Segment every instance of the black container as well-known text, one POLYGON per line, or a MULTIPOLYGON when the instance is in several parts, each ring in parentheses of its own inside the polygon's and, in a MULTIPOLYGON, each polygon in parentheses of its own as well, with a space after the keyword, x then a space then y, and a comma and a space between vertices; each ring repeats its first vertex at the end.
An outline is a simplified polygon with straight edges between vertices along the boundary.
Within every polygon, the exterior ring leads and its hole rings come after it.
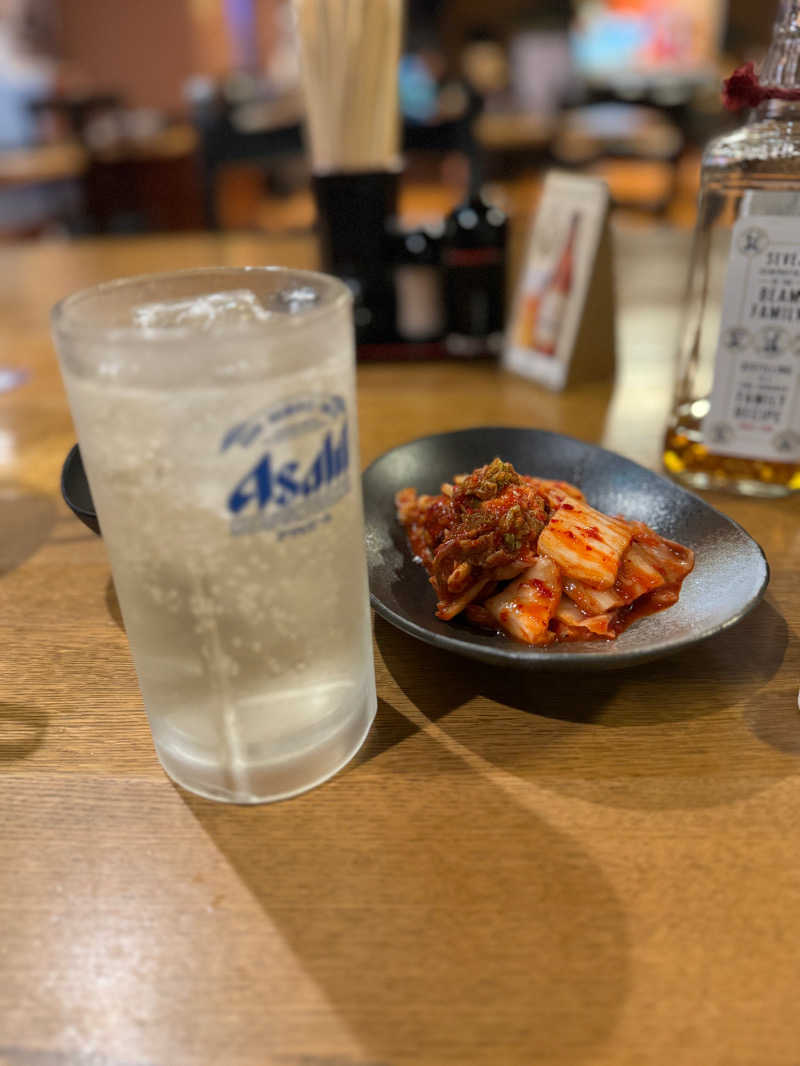
POLYGON ((456 208, 447 218, 442 254, 447 331, 445 344, 448 354, 458 357, 470 357, 499 353, 505 321, 507 218, 503 211, 487 202, 476 193, 456 208))
POLYGON ((314 175, 312 182, 318 213, 318 226, 321 248, 322 269, 341 278, 353 291, 356 338, 359 343, 377 343, 395 338, 395 302, 391 263, 391 237, 389 231, 396 216, 399 173, 395 170, 314 175))

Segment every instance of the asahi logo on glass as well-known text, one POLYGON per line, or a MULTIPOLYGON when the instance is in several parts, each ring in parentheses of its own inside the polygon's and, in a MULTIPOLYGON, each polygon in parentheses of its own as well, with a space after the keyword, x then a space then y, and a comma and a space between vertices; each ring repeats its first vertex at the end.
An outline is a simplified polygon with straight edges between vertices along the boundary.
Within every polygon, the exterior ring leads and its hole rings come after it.
POLYGON ((240 535, 275 529, 282 535, 310 532, 318 522, 327 518, 325 512, 350 491, 351 481, 349 465, 348 423, 346 403, 341 396, 332 394, 316 395, 308 394, 290 398, 259 412, 228 430, 221 442, 220 451, 224 453, 240 448, 247 456, 241 475, 227 498, 227 508, 231 516, 231 534, 240 535))

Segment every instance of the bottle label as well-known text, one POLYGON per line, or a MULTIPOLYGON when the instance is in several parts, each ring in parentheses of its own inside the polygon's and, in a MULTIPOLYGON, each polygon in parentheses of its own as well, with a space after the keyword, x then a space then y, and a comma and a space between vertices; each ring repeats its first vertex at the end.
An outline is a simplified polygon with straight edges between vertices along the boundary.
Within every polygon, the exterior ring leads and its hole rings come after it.
POLYGON ((439 335, 444 331, 444 312, 439 269, 431 265, 402 264, 395 268, 395 287, 397 299, 397 331, 404 340, 423 341, 439 335))
POLYGON ((728 263, 709 411, 704 420, 704 434, 710 450, 716 454, 785 462, 800 460, 800 218, 788 216, 752 215, 739 218, 734 227, 728 263))

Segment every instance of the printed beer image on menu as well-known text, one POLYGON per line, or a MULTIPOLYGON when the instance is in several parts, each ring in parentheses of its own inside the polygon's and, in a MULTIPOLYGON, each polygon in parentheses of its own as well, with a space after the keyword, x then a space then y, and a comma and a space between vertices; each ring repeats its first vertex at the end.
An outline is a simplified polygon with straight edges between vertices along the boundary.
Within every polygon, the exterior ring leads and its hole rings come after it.
POLYGON ((573 263, 576 235, 580 222, 580 216, 574 212, 570 221, 566 237, 561 243, 560 253, 550 269, 533 271, 523 290, 521 307, 517 318, 516 341, 520 346, 551 356, 555 354, 573 282, 573 263))
POLYGON ((504 365, 509 369, 534 379, 551 388, 560 389, 566 384, 585 301, 595 266, 595 259, 607 209, 607 188, 598 180, 553 173, 548 176, 532 230, 522 269, 504 352, 504 365))

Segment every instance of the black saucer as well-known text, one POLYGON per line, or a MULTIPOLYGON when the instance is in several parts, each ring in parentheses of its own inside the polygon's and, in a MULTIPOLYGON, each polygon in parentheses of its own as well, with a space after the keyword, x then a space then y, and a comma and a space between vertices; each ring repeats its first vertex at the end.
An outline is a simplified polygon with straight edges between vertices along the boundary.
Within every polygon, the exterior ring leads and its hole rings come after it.
POLYGON ((100 528, 84 468, 78 444, 74 444, 66 458, 62 468, 61 479, 61 490, 63 499, 76 516, 89 528, 95 533, 100 535, 100 528))

